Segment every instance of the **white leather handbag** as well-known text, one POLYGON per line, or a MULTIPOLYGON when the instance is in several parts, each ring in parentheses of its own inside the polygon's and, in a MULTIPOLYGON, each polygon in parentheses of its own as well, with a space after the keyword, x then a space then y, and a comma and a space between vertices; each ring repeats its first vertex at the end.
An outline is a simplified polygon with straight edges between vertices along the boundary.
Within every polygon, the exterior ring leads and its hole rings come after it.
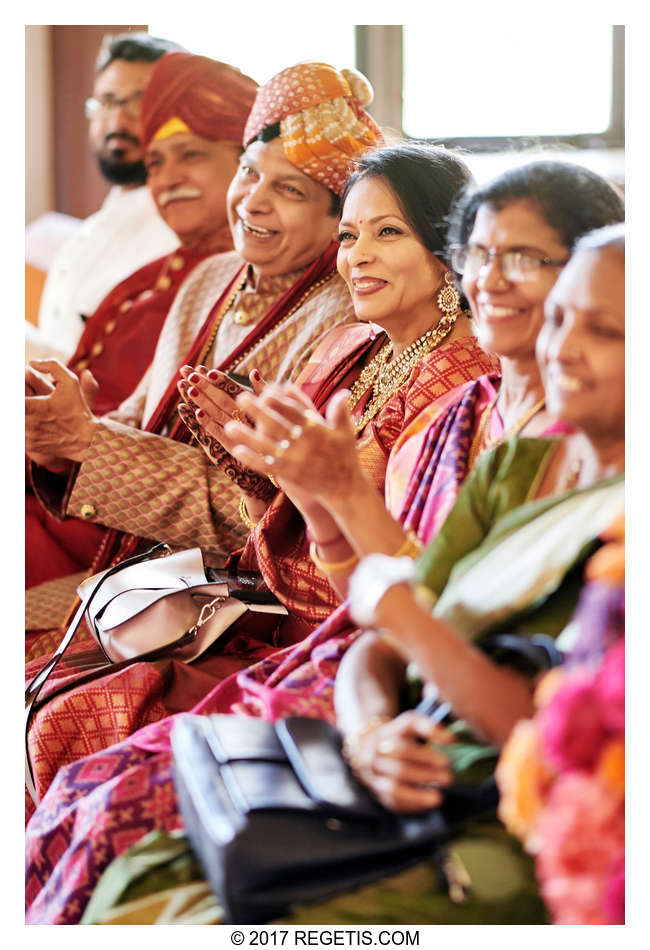
POLYGON ((113 663, 133 659, 141 655, 163 650, 186 662, 194 660, 213 644, 247 611, 286 614, 287 610, 267 590, 261 591, 255 585, 258 575, 225 575, 213 583, 207 575, 200 548, 193 548, 164 556, 135 562, 125 561, 118 572, 106 571, 86 579, 78 588, 79 597, 87 602, 86 617, 91 632, 107 658, 113 663))
MULTIPOLYGON (((70 644, 85 615, 91 632, 109 663, 124 666, 136 661, 149 661, 167 656, 186 662, 192 661, 221 639, 230 639, 229 631, 238 619, 248 612, 287 615, 288 611, 263 584, 261 576, 253 572, 206 571, 201 550, 196 548, 173 553, 167 544, 158 544, 149 550, 84 580, 77 589, 81 602, 67 631, 56 651, 27 687, 25 694, 25 737, 34 714, 48 698, 37 705, 38 697, 49 677, 70 644)), ((28 753, 26 763, 26 782, 31 795, 37 801, 28 753)), ((66 688, 75 688, 73 680, 66 688)))

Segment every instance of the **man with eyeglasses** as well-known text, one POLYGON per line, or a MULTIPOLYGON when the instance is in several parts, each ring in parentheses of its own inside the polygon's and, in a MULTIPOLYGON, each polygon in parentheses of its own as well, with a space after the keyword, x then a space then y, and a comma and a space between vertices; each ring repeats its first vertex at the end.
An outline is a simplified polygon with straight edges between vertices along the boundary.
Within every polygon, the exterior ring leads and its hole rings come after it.
POLYGON ((146 186, 146 175, 139 135, 141 98, 156 61, 167 52, 181 49, 177 44, 142 33, 105 35, 96 62, 96 77, 92 97, 86 101, 86 115, 89 120, 89 142, 104 178, 113 186, 99 211, 87 218, 71 238, 60 248, 49 269, 39 308, 38 332, 28 324, 27 358, 54 354, 66 361, 73 353, 83 330, 85 319, 93 313, 109 291, 130 273, 178 247, 178 238, 159 215, 146 186))

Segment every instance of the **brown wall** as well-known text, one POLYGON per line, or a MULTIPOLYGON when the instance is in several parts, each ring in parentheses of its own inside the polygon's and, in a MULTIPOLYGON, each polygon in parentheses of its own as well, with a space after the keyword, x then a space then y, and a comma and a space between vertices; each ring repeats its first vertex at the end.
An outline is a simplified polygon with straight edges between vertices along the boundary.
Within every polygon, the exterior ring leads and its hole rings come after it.
POLYGON ((103 36, 107 33, 145 30, 146 26, 95 25, 89 26, 55 26, 51 27, 53 100, 54 104, 54 154, 55 210, 82 218, 86 217, 100 206, 110 188, 99 172, 88 146, 87 135, 87 121, 84 115, 84 101, 92 92, 94 77, 94 63, 103 36))

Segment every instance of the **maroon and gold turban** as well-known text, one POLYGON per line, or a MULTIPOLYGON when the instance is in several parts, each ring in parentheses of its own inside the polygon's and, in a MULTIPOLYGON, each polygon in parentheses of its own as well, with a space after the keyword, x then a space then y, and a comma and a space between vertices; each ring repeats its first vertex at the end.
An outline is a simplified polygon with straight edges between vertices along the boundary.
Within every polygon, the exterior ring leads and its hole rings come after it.
POLYGON ((190 131, 204 139, 241 142, 246 121, 254 101, 257 88, 256 82, 233 67, 206 57, 182 52, 172 52, 164 55, 155 64, 142 98, 141 115, 141 139, 144 148, 163 131, 161 138, 176 131, 190 131))
POLYGON ((341 194, 358 158, 370 149, 383 144, 383 136, 379 128, 363 107, 372 101, 373 91, 367 79, 358 71, 350 69, 338 70, 328 64, 308 62, 285 69, 259 88, 244 133, 244 147, 248 146, 265 127, 280 123, 280 136, 287 159, 300 170, 336 193, 341 194))

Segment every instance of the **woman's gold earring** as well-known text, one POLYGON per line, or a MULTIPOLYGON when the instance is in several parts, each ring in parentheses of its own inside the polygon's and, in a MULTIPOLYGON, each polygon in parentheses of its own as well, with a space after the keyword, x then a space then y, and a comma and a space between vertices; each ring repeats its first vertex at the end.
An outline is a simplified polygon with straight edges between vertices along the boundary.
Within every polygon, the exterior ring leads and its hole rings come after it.
POLYGON ((446 317, 458 313, 460 308, 461 300, 459 292, 455 285, 453 276, 449 270, 445 274, 443 285, 437 296, 437 303, 440 310, 446 317))

